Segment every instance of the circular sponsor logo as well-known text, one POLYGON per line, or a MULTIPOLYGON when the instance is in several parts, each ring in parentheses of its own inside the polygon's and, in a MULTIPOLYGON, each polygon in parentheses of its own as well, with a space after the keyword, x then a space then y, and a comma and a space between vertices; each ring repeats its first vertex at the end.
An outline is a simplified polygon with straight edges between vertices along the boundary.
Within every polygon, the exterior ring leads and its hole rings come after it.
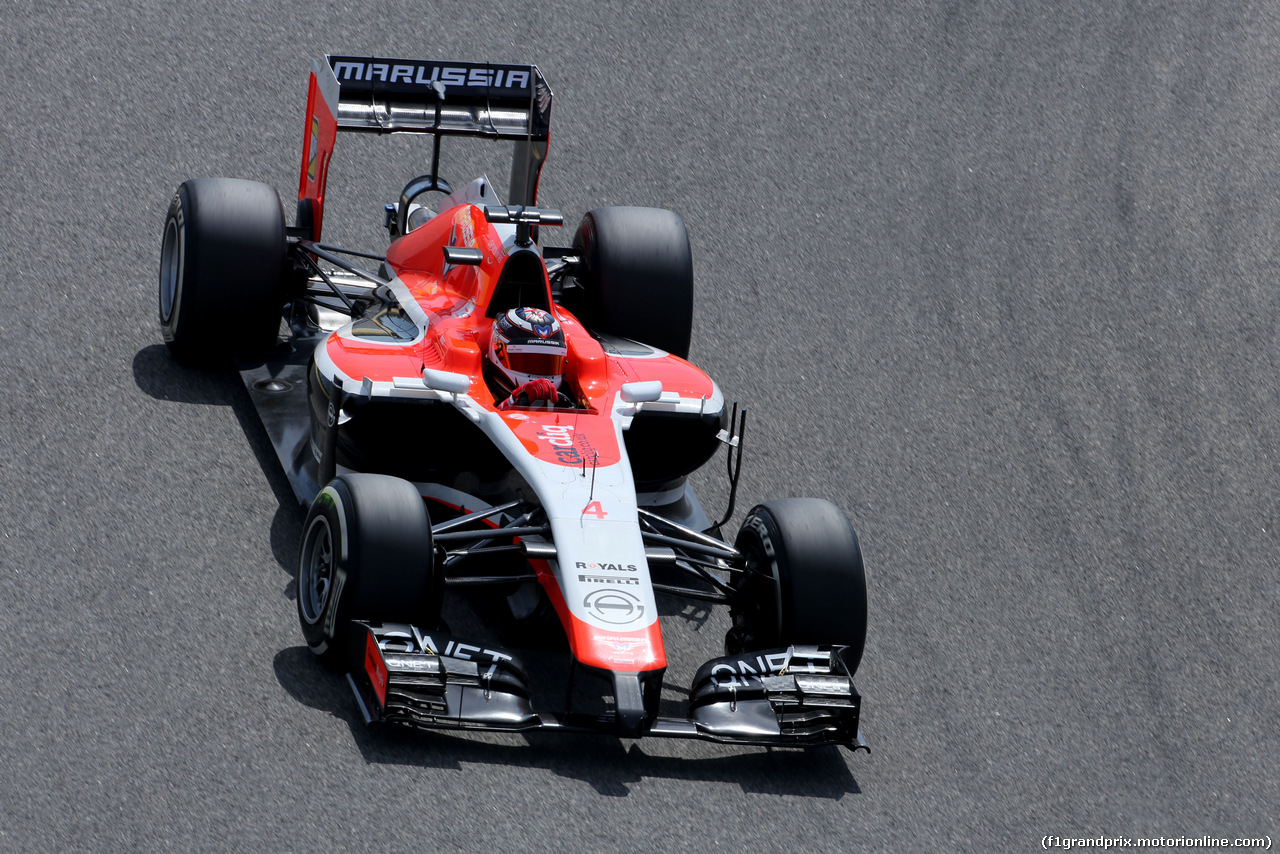
POLYGON ((636 596, 628 592, 615 589, 601 588, 588 593, 583 601, 583 607, 593 616, 602 622, 614 625, 622 625, 634 622, 644 615, 644 606, 636 596))

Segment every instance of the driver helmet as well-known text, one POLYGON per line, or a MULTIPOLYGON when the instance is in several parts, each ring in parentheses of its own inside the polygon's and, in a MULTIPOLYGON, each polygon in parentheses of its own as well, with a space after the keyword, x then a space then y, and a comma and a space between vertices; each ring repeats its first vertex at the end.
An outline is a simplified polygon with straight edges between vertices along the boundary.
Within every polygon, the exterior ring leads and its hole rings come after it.
POLYGON ((494 321, 488 358, 512 390, 537 378, 547 378, 558 387, 561 381, 567 348, 564 334, 557 319, 550 313, 541 309, 523 307, 507 310, 494 321))

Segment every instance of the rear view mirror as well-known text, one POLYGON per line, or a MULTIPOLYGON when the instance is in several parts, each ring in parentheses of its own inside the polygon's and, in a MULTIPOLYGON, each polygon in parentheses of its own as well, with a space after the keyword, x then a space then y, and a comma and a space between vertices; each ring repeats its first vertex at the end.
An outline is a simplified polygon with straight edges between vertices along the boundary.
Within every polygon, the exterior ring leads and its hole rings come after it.
POLYGON ((426 368, 423 372, 423 379, 427 386, 432 389, 457 394, 469 392, 471 381, 469 377, 463 374, 442 371, 426 368))
POLYGON ((661 381, 653 381, 625 383, 621 388, 621 399, 627 403, 650 402, 659 400, 663 390, 661 381))

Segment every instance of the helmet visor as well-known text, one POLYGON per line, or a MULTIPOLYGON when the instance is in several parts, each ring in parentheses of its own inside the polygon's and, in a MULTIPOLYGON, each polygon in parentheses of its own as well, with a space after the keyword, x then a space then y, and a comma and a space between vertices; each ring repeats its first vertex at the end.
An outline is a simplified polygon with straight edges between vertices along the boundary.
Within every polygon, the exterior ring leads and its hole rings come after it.
POLYGON ((531 352, 513 352, 507 351, 506 358, 509 369, 516 373, 548 377, 558 377, 562 374, 565 358, 563 353, 531 352))

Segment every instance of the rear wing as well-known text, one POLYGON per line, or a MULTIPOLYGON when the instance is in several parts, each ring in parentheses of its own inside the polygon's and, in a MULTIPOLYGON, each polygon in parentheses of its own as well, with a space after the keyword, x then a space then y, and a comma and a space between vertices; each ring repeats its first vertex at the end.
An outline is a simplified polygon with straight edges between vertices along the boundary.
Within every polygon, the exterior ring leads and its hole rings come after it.
POLYGON ((508 204, 535 206, 538 180, 547 152, 553 93, 536 66, 340 56, 328 56, 312 63, 307 106, 306 133, 299 187, 299 226, 307 216, 314 240, 319 238, 328 168, 338 131, 377 133, 427 133, 435 136, 432 172, 426 184, 438 184, 439 139, 443 135, 475 136, 515 141, 508 204))

